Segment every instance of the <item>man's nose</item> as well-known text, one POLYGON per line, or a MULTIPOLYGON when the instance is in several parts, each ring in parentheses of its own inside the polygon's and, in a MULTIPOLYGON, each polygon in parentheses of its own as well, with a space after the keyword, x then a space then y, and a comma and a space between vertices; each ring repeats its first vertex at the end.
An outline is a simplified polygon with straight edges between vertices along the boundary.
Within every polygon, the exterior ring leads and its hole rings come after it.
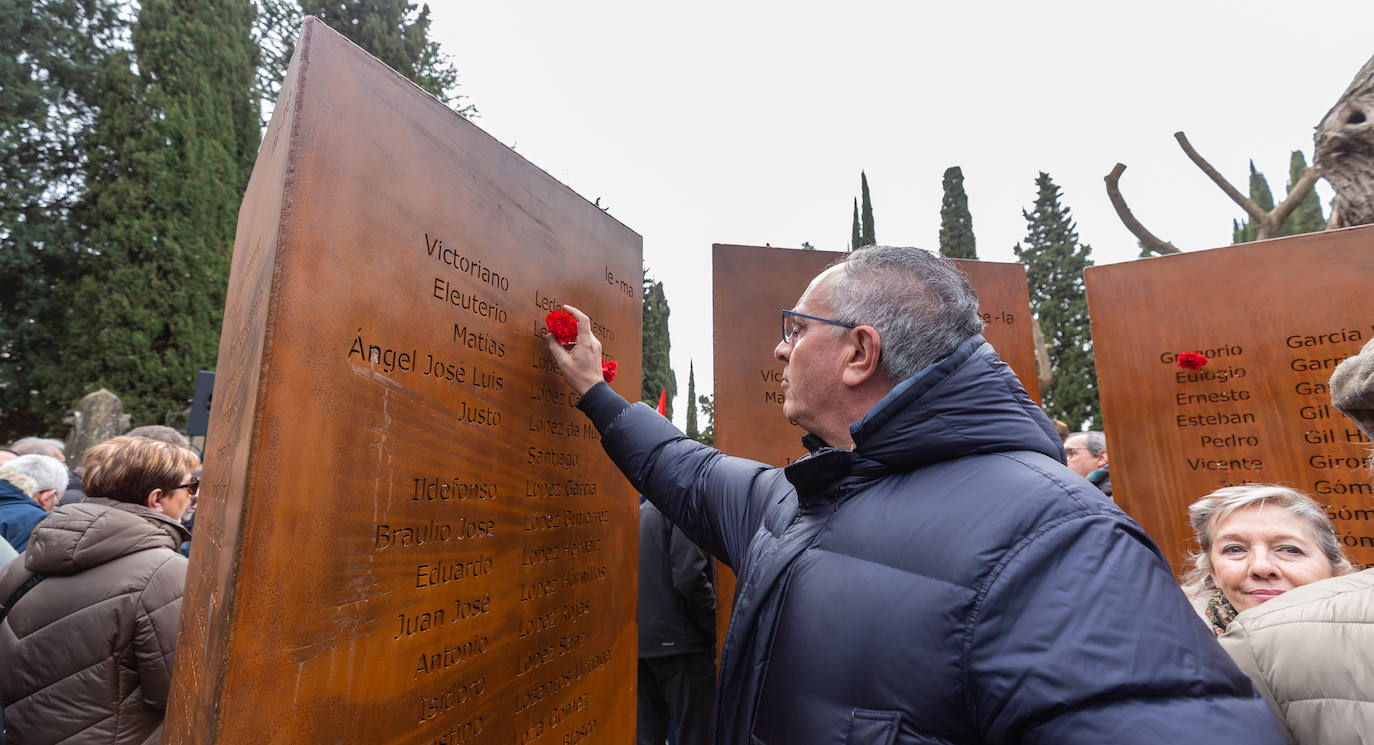
POLYGON ((790 343, 786 341, 781 341, 775 346, 774 353, 775 358, 786 363, 789 359, 791 348, 792 348, 790 343))

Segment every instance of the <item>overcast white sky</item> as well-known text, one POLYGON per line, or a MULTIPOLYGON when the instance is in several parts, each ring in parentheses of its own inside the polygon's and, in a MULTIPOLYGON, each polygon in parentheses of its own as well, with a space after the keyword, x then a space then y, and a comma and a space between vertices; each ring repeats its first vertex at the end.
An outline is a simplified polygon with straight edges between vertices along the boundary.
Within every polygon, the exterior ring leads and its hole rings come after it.
MULTIPOLYGON (((1251 157, 1282 199, 1291 150, 1303 149, 1311 159, 1312 129, 1374 51, 1374 2, 1069 2, 729 2, 657 3, 640 0, 432 2, 433 32, 461 74, 461 90, 480 108, 479 126, 590 200, 599 200, 642 237, 650 275, 664 282, 671 309, 672 358, 678 380, 677 421, 682 422, 689 359, 696 361, 698 393, 711 391, 710 246, 716 242, 844 250, 861 169, 866 171, 873 196, 876 235, 881 243, 937 248, 942 171, 953 164, 963 167, 980 259, 1009 262, 1026 228, 1021 212, 1033 205, 1037 172, 1052 174, 1098 264, 1132 260, 1140 251, 1106 199, 1102 178, 1119 160, 1128 166, 1121 187, 1137 217, 1158 236, 1190 251, 1226 245, 1241 211, 1184 156, 1171 135, 1183 129, 1196 148, 1244 192, 1251 157)), ((1325 205, 1332 194, 1323 181, 1318 188, 1325 205)))

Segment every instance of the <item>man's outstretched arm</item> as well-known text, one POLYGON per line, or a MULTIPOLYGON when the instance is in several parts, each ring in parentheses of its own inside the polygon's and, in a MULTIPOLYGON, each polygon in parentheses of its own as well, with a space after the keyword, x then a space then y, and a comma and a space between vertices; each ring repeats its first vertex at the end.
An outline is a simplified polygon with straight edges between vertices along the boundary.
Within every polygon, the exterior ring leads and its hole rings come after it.
POLYGON ((571 388, 581 396, 578 406, 601 432, 603 448, 638 491, 656 504, 691 540, 736 570, 762 518, 770 495, 776 495, 778 488, 788 488, 781 472, 765 464, 728 456, 691 440, 649 406, 628 403, 601 380, 601 345, 592 332, 589 317, 573 306, 563 307, 577 322, 577 337, 566 346, 549 334, 549 350, 571 388))

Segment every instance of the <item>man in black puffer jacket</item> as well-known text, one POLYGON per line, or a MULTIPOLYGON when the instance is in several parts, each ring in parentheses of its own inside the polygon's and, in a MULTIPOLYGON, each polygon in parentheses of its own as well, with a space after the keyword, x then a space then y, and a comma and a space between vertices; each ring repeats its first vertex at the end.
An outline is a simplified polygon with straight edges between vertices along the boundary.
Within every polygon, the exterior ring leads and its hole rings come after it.
POLYGON ((739 579, 718 685, 715 745, 842 743, 1031 743, 1049 745, 1196 742, 1277 745, 1282 741, 1272 714, 1192 610, 1155 545, 1131 519, 1063 465, 1063 450, 1052 426, 981 335, 976 295, 951 263, 917 249, 868 247, 819 275, 784 319, 784 339, 774 351, 783 362, 784 415, 807 430, 808 456, 782 469, 724 455, 690 440, 647 406, 629 404, 600 382, 600 347, 584 314, 567 308, 579 321, 578 338, 568 349, 550 340, 551 351, 617 465, 687 536, 735 570, 739 579))
POLYGON ((667 739, 670 721, 675 723, 677 745, 709 745, 711 741, 711 715, 715 684, 715 603, 712 564, 703 552, 670 523, 650 501, 640 503, 638 635, 638 708, 636 741, 641 745, 660 745, 667 739))

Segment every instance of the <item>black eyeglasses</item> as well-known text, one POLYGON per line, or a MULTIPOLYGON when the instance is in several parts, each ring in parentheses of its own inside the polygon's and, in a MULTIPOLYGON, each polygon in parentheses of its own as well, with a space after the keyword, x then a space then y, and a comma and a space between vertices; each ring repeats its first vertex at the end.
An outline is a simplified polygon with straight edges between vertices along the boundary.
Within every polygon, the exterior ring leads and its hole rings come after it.
POLYGON ((192 479, 190 482, 176 486, 172 491, 182 488, 187 488, 190 496, 197 496, 200 483, 200 479, 192 479))
POLYGON ((851 329, 856 328, 858 324, 851 323, 815 316, 788 310, 782 310, 782 337, 784 343, 791 343, 801 327, 796 318, 802 318, 839 326, 851 329))

